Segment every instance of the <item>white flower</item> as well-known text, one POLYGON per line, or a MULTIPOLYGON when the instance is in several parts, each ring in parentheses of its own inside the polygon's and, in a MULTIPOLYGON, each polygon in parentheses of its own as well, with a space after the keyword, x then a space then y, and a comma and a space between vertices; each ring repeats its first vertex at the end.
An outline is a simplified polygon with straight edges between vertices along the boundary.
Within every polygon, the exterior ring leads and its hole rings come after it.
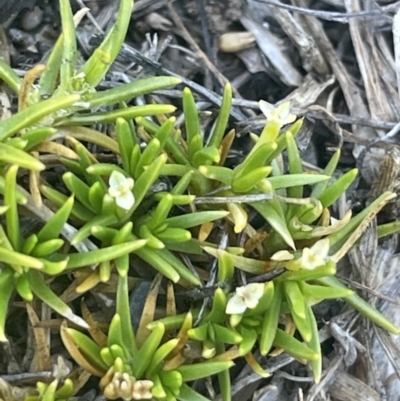
POLYGON ((133 387, 132 398, 135 400, 152 399, 152 395, 151 390, 154 384, 151 380, 139 380, 135 382, 133 387))
POLYGON ((296 115, 290 113, 290 102, 286 102, 276 107, 273 105, 263 100, 259 100, 259 106, 261 110, 265 116, 269 121, 275 121, 279 123, 283 126, 292 123, 297 119, 296 115))
POLYGON ((247 308, 253 309, 257 306, 260 299, 264 293, 264 283, 252 283, 245 286, 240 287, 236 288, 236 294, 231 297, 227 304, 226 313, 231 315, 234 314, 240 314, 244 313, 247 308))
POLYGON ((104 388, 103 392, 106 398, 113 400, 120 398, 124 399, 126 401, 133 399, 133 394, 135 390, 136 381, 134 377, 125 372, 114 372, 112 379, 104 388))
POLYGON ((128 210, 134 205, 135 199, 133 194, 132 189, 134 185, 134 180, 117 171, 113 171, 109 179, 109 187, 108 192, 115 200, 117 205, 123 209, 128 210))
POLYGON ((328 259, 329 248, 330 246, 328 237, 316 242, 311 248, 307 248, 307 247, 303 249, 302 255, 298 262, 301 266, 301 268, 311 270, 315 269, 315 268, 326 264, 326 260, 328 259))

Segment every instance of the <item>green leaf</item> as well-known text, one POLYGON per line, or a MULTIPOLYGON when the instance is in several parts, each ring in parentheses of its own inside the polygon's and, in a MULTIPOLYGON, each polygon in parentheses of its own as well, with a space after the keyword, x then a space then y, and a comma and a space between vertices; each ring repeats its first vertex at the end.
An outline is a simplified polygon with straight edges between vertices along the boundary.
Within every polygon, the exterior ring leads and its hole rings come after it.
POLYGON ((286 222, 274 208, 270 201, 264 202, 255 202, 250 204, 255 210, 259 212, 262 216, 282 238, 288 246, 289 245, 293 249, 295 249, 295 245, 288 228, 286 222))
MULTIPOLYGON (((122 160, 123 168, 126 172, 130 172, 130 157, 132 153, 134 147, 137 143, 136 139, 133 135, 130 129, 129 123, 125 119, 119 118, 116 121, 116 129, 115 127, 116 134, 116 138, 118 143, 120 155, 122 160)), ((140 81, 134 81, 134 83, 141 82, 140 81)))
POLYGON ((72 173, 67 171, 62 177, 65 184, 68 189, 83 206, 96 214, 97 212, 91 204, 88 196, 90 188, 86 183, 72 173))
POLYGON ((19 222, 19 215, 16 194, 16 184, 18 168, 18 165, 12 165, 8 170, 5 175, 5 186, 7 189, 5 193, 4 200, 4 205, 8 207, 5 214, 7 226, 7 235, 13 249, 17 251, 21 250, 22 240, 19 222))
POLYGON ((305 359, 311 361, 316 361, 320 356, 317 352, 313 350, 306 345, 297 340, 292 336, 280 329, 277 329, 276 335, 274 341, 274 345, 283 348, 288 353, 294 357, 300 359, 305 359))
POLYGON ((195 101, 192 93, 190 89, 186 87, 183 91, 182 96, 183 109, 185 118, 186 136, 186 141, 189 146, 189 154, 194 154, 191 152, 190 145, 192 140, 195 136, 200 134, 201 132, 200 124, 197 110, 195 101))
POLYGON ((178 344, 180 340, 178 339, 172 339, 161 345, 155 352, 152 359, 150 364, 146 372, 146 377, 150 377, 158 371, 161 367, 163 362, 166 358, 174 349, 178 344))
MULTIPOLYGON (((290 175, 295 174, 302 174, 303 171, 302 166, 302 162, 297 145, 290 131, 289 130, 286 134, 287 149, 288 153, 289 165, 289 169, 290 175)), ((295 186, 290 188, 288 192, 288 196, 294 198, 303 198, 303 189, 301 185, 295 186)))
POLYGON ((213 323, 213 327, 215 332, 216 339, 221 342, 227 344, 238 344, 242 342, 243 338, 239 333, 229 328, 223 326, 219 324, 213 323))
POLYGON ((119 219, 114 215, 101 215, 95 217, 79 229, 72 239, 71 241, 71 245, 74 245, 82 241, 91 235, 93 227, 98 226, 106 227, 110 225, 115 224, 119 219))
POLYGON ((146 224, 151 230, 155 230, 158 227, 165 223, 165 221, 173 205, 172 196, 173 195, 167 194, 163 196, 161 200, 157 206, 155 210, 149 219, 146 223, 148 224, 146 224))
POLYGON ((21 82, 22 80, 21 79, 13 69, 5 62, 1 59, 0 60, 0 79, 4 81, 14 92, 18 94, 20 89, 21 82))
MULTIPOLYGON (((330 254, 333 254, 339 250, 345 242, 352 234, 367 216, 382 205, 385 202, 394 195, 390 192, 386 192, 381 195, 373 202, 366 208, 359 213, 350 220, 348 224, 339 231, 332 234, 328 236, 330 245, 330 254)), ((360 235, 362 234, 360 231, 360 235)))
MULTIPOLYGON (((171 191, 171 195, 183 195, 187 189, 190 184, 191 181, 194 173, 194 170, 188 170, 175 185, 171 191)), ((186 227, 182 227, 180 228, 184 228, 186 227)))
POLYGON ((46 223, 40 230, 37 234, 38 240, 42 242, 57 238, 60 234, 64 226, 68 219, 73 207, 74 203, 74 198, 73 196, 68 199, 46 223))
POLYGON ((274 342, 276 335, 279 321, 279 317, 282 299, 282 293, 283 291, 281 282, 276 282, 274 297, 270 306, 265 313, 263 323, 261 335, 259 342, 260 351, 263 356, 268 354, 274 342))
POLYGON ((136 97, 162 89, 174 86, 180 83, 182 79, 168 76, 162 76, 158 77, 154 77, 143 79, 139 79, 123 85, 119 85, 114 88, 94 93, 89 101, 90 108, 94 108, 101 106, 109 105, 118 103, 122 101, 127 101, 136 97))
POLYGON ((272 171, 272 167, 268 166, 266 167, 262 167, 256 168, 245 176, 238 178, 234 178, 232 182, 232 189, 234 192, 243 193, 248 192, 260 183, 260 181, 267 177, 272 171))
POLYGON ((86 329, 90 326, 81 318, 73 313, 69 306, 60 299, 50 288, 41 275, 41 273, 35 270, 29 270, 28 274, 29 282, 31 289, 38 298, 40 299, 62 316, 81 327, 86 329))
POLYGON ((239 353, 242 357, 243 356, 249 353, 253 348, 257 340, 258 335, 255 329, 249 328, 243 325, 241 326, 240 327, 240 332, 241 334, 243 339, 239 347, 239 353))
POLYGON ((20 253, 10 250, 6 249, 2 246, 0 246, 0 262, 12 265, 19 265, 25 267, 36 269, 43 269, 43 263, 39 260, 33 257, 20 253))
POLYGON ((122 256, 126 254, 129 254, 138 250, 146 245, 146 240, 136 240, 121 244, 115 245, 108 247, 91 251, 84 253, 74 253, 68 254, 69 258, 67 269, 71 269, 94 265, 102 262, 112 260, 122 256))
POLYGON ((68 259, 69 258, 64 258, 66 259, 60 260, 55 262, 44 259, 40 259, 42 262, 44 266, 43 268, 43 272, 49 275, 57 275, 64 271, 67 265, 68 259))
MULTIPOLYGON (((112 345, 116 345, 120 346, 124 351, 125 349, 125 345, 122 331, 122 327, 123 325, 121 321, 121 318, 118 313, 116 313, 111 320, 107 336, 107 344, 110 349, 112 345)), ((126 323, 125 321, 124 324, 126 323)))
POLYGON ((354 291, 346 288, 342 288, 326 286, 320 286, 313 284, 311 285, 301 281, 299 284, 302 294, 307 298, 311 300, 321 300, 330 299, 345 298, 354 294, 354 291))
POLYGON ((185 384, 183 384, 177 397, 178 400, 183 401, 210 401, 209 399, 203 396, 194 390, 189 386, 185 384))
MULTIPOLYGON (((394 334, 399 334, 400 330, 388 319, 376 309, 363 299, 356 294, 352 295, 344 299, 347 303, 366 317, 373 322, 384 329, 394 334)), ((316 280, 320 283, 332 287, 341 288, 347 288, 335 277, 323 277, 316 280)))
POLYGON ((31 252, 34 248, 38 242, 38 238, 36 234, 32 234, 26 238, 23 242, 21 249, 21 253, 28 255, 30 255, 31 252))
MULTIPOLYGON (((41 184, 40 189, 41 193, 48 199, 58 207, 60 208, 67 202, 69 198, 63 194, 56 190, 50 187, 41 184)), ((95 217, 95 214, 90 210, 83 206, 79 204, 75 203, 71 211, 71 216, 80 221, 84 222, 89 220, 95 217)))
MULTIPOLYGON (((169 137, 165 146, 165 150, 169 153, 171 158, 177 163, 184 165, 188 165, 189 163, 187 156, 183 150, 181 144, 175 141, 173 137, 169 137)), ((138 117, 134 120, 140 125, 143 126, 146 131, 150 134, 155 135, 158 130, 161 127, 148 119, 143 117, 138 117)))
POLYGON ((198 327, 189 329, 187 333, 189 338, 195 340, 199 342, 203 342, 206 341, 208 334, 208 324, 203 324, 199 326, 198 327))
POLYGON ((28 153, 24 151, 3 143, 0 143, 0 161, 4 163, 12 164, 20 166, 20 167, 35 171, 40 171, 45 169, 45 165, 36 158, 32 156, 28 153))
POLYGON ((320 194, 318 198, 321 202, 324 207, 328 207, 332 205, 349 187, 355 179, 358 173, 358 169, 353 169, 343 175, 331 185, 327 188, 320 194))
POLYGON ((3 268, 0 272, 0 342, 6 342, 7 340, 5 333, 5 325, 8 309, 9 301, 14 290, 13 271, 9 268, 3 268))
POLYGON ((57 239, 52 239, 45 241, 42 242, 36 245, 32 251, 29 253, 33 256, 39 258, 44 257, 50 255, 54 253, 63 246, 64 242, 62 239, 59 239, 55 238, 57 239))
POLYGON ((141 377, 150 365, 155 353, 159 346, 165 333, 165 327, 159 322, 144 342, 135 357, 132 364, 133 369, 134 377, 141 377))
POLYGON ((21 297, 23 299, 28 302, 31 302, 33 299, 33 294, 29 285, 28 277, 25 275, 27 274, 23 274, 17 277, 16 277, 14 281, 15 287, 18 293, 21 297))
POLYGON ((336 263, 329 261, 326 265, 318 267, 312 270, 307 270, 289 271, 282 274, 278 279, 285 280, 293 280, 297 281, 306 280, 313 280, 318 279, 322 277, 329 276, 333 276, 336 272, 336 263))
POLYGON ((306 310, 306 303, 304 297, 301 292, 298 283, 295 281, 288 280, 284 282, 284 289, 291 313, 293 319, 295 324, 303 339, 307 342, 311 341, 312 337, 312 328, 310 323, 308 320, 308 316, 306 310))
POLYGON ((133 189, 133 193, 135 198, 135 203, 132 208, 129 212, 132 213, 140 204, 150 188, 159 176, 163 167, 165 164, 167 159, 166 155, 163 154, 153 161, 148 167, 140 176, 136 181, 133 189))
POLYGON ((196 286, 200 285, 201 283, 198 277, 193 273, 189 269, 185 264, 172 253, 167 249, 162 249, 160 250, 154 251, 159 254, 163 260, 169 264, 179 275, 183 279, 196 286))
POLYGON ((255 275, 261 274, 267 272, 269 268, 268 264, 264 261, 259 260, 251 258, 247 258, 229 253, 223 250, 213 248, 208 246, 203 246, 203 250, 212 255, 216 258, 218 258, 226 253, 233 263, 235 267, 252 274, 257 274, 255 275))
POLYGON ((116 22, 107 35, 99 47, 96 48, 94 52, 81 69, 86 74, 86 82, 90 85, 94 87, 102 80, 117 56, 124 42, 131 18, 133 4, 133 0, 121 0, 117 16, 116 22))
POLYGON ((170 280, 175 283, 179 281, 180 277, 179 273, 175 270, 174 266, 169 263, 160 255, 159 250, 157 251, 146 246, 140 249, 135 252, 138 256, 150 265, 161 273, 170 280))
POLYGON ((235 364, 230 361, 219 361, 213 362, 209 361, 209 362, 196 363, 191 365, 183 365, 179 366, 176 370, 181 374, 184 382, 191 381, 214 375, 227 370, 235 364))
POLYGON ((191 163, 193 166, 193 159, 195 154, 200 151, 203 150, 204 145, 204 141, 203 136, 199 133, 193 136, 190 141, 187 145, 188 147, 188 156, 191 163))
MULTIPOLYGON (((340 158, 341 152, 339 148, 332 156, 329 162, 322 173, 324 175, 329 176, 333 176, 340 158)), ((316 198, 318 198, 324 191, 329 183, 329 181, 323 181, 314 186, 314 187, 311 193, 311 197, 316 198)))
POLYGON ((205 177, 209 179, 221 182, 225 185, 231 185, 234 175, 232 170, 228 168, 220 166, 205 166, 201 165, 200 167, 199 165, 198 171, 205 177))
POLYGON ((179 228, 166 228, 166 229, 157 233, 156 236, 162 241, 169 241, 178 243, 185 242, 191 239, 191 232, 187 230, 179 228))
POLYGON ((129 119, 133 119, 140 116, 147 116, 173 113, 177 108, 171 105, 153 104, 147 104, 149 105, 136 106, 132 106, 125 109, 119 109, 111 111, 86 114, 78 114, 60 120, 57 124, 68 125, 88 125, 99 124, 114 123, 118 118, 129 119))
POLYGON ((210 311, 205 318, 204 321, 209 322, 222 324, 227 316, 225 312, 227 303, 227 298, 225 292, 221 288, 217 288, 214 293, 212 307, 210 311))
POLYGON ((157 138, 153 138, 147 145, 142 153, 138 162, 136 166, 134 174, 134 178, 138 178, 145 171, 145 167, 149 166, 152 162, 160 153, 162 149, 160 142, 157 138))
POLYGON ((320 382, 322 371, 322 358, 320 342, 318 328, 315 316, 310 306, 306 305, 307 319, 310 325, 311 331, 312 337, 311 335, 311 340, 307 342, 308 347, 312 350, 317 354, 318 354, 318 358, 315 360, 309 361, 312 369, 315 382, 318 383, 320 382))
POLYGON ((127 275, 123 276, 119 276, 118 281, 117 293, 116 304, 116 313, 120 316, 123 323, 121 326, 122 337, 126 347, 134 357, 137 352, 137 346, 133 328, 131 320, 131 316, 129 300, 128 277, 127 275))
POLYGON ((62 62, 60 66, 60 84, 59 89, 61 93, 71 91, 71 80, 75 71, 77 54, 76 38, 75 27, 70 2, 69 0, 60 0, 60 10, 62 27, 63 37, 63 41, 62 62))
POLYGON ((68 95, 41 101, 40 103, 32 105, 13 115, 9 118, 0 122, 0 141, 3 141, 7 138, 25 128, 31 127, 37 123, 42 119, 51 115, 59 110, 67 108, 80 100, 80 95, 68 95))
POLYGON ((198 167, 204 164, 206 164, 219 163, 220 159, 220 153, 218 149, 216 147, 212 146, 208 146, 196 152, 193 156, 192 160, 192 164, 194 167, 198 167))
POLYGON ((171 136, 171 134, 173 131, 176 120, 176 118, 174 117, 170 117, 164 122, 154 135, 154 138, 158 140, 160 144, 160 149, 163 150, 171 136))
MULTIPOLYGON (((27 198, 22 194, 18 188, 16 188, 15 193, 16 200, 18 204, 25 205, 27 202, 27 198)), ((6 187, 5 178, 2 176, 0 176, 0 194, 5 195, 6 190, 5 192, 6 187)))
POLYGON ((219 111, 219 114, 212 131, 210 135, 209 141, 207 145, 211 147, 212 146, 216 148, 219 147, 225 132, 229 118, 232 101, 232 90, 231 86, 228 82, 224 89, 223 97, 221 107, 219 111))
POLYGON ((87 336, 80 332, 71 328, 67 329, 69 335, 79 350, 86 359, 99 370, 107 371, 109 367, 104 362, 102 358, 100 353, 101 349, 99 345, 98 345, 91 339, 87 336))
POLYGON ((61 33, 55 43, 52 47, 50 54, 47 59, 46 64, 46 68, 41 75, 39 81, 39 85, 40 94, 49 96, 52 95, 58 83, 59 74, 62 61, 62 57, 64 40, 64 35, 61 33))
POLYGON ((396 233, 400 231, 400 221, 395 221, 390 223, 379 225, 377 228, 377 234, 378 238, 382 238, 389 235, 396 233))
POLYGON ((270 177, 267 179, 274 189, 294 187, 298 186, 311 185, 323 181, 330 179, 330 176, 325 176, 321 174, 312 174, 304 173, 302 174, 291 174, 287 175, 270 177))
POLYGON ((271 153, 275 150, 277 146, 275 142, 269 142, 257 146, 253 148, 243 162, 236 167, 235 166, 234 173, 235 179, 244 177, 255 169, 261 167, 265 167, 267 160, 271 153))

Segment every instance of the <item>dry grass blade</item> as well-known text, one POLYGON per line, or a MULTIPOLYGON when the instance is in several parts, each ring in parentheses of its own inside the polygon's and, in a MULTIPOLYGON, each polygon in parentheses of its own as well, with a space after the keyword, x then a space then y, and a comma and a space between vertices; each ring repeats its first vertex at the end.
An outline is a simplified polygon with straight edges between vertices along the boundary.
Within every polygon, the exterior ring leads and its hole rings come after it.
POLYGON ((241 22, 248 31, 252 32, 256 39, 258 45, 263 53, 274 67, 281 80, 287 85, 296 87, 301 85, 302 81, 302 77, 291 61, 288 55, 284 52, 280 43, 277 37, 262 25, 256 22, 245 14, 241 18, 241 22))
MULTIPOLYGON (((31 364, 30 371, 40 371, 51 370, 50 353, 50 328, 35 327, 41 322, 35 311, 31 305, 27 303, 26 308, 29 320, 32 327, 35 341, 34 352, 34 356, 31 364)), ((46 314, 47 305, 43 305, 43 310, 46 314)))
POLYGON ((156 307, 157 299, 159 292, 163 276, 159 272, 155 277, 152 283, 149 291, 147 295, 136 335, 136 341, 139 348, 144 342, 149 335, 150 331, 146 326, 154 320, 154 316, 156 307))
POLYGON ((320 74, 325 75, 329 73, 329 69, 313 37, 305 30, 301 24, 301 20, 295 18, 295 16, 287 10, 276 6, 273 10, 273 15, 282 28, 299 50, 303 63, 303 67, 306 71, 310 71, 314 70, 320 74))
MULTIPOLYGON (((369 21, 358 19, 351 19, 349 22, 350 31, 355 52, 364 83, 368 105, 372 118, 387 120, 395 120, 395 114, 390 105, 395 101, 386 97, 393 92, 385 91, 383 85, 383 77, 387 76, 389 72, 383 71, 385 65, 381 59, 382 55, 377 49, 375 36, 373 31, 374 25, 369 21)), ((359 0, 345 0, 345 5, 348 12, 361 12, 361 4, 359 0)))
MULTIPOLYGON (((370 115, 364 101, 361 92, 355 84, 342 62, 337 55, 321 23, 315 17, 309 16, 302 16, 305 20, 312 34, 326 59, 330 65, 337 80, 341 88, 349 110, 352 117, 370 119, 370 115)), ((353 130, 359 137, 372 140, 376 138, 376 132, 372 129, 368 127, 361 127, 353 126, 353 130)), ((358 146, 356 146, 353 153, 356 157, 361 153, 362 149, 358 146)), ((304 7, 306 4, 305 0, 295 0, 296 3, 304 7)))

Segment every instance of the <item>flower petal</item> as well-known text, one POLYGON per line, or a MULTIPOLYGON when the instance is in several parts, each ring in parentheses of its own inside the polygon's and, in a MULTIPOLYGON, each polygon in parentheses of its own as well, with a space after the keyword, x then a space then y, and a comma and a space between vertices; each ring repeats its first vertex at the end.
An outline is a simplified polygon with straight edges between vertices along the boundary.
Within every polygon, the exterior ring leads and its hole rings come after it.
POLYGON ((125 186, 127 178, 126 179, 125 175, 120 172, 115 170, 116 171, 113 171, 109 178, 109 186, 113 188, 116 188, 120 186, 125 186))
POLYGON ((134 185, 134 181, 131 177, 127 177, 125 181, 125 186, 127 189, 132 190, 132 189, 134 185))
POLYGON ((310 270, 312 270, 317 267, 321 266, 325 264, 325 260, 320 255, 313 253, 313 251, 309 248, 304 248, 300 262, 302 268, 310 270))
POLYGON ((246 310, 246 306, 245 301, 243 297, 237 294, 234 294, 229 300, 226 307, 226 314, 231 314, 229 315, 245 313, 243 312, 246 310))
POLYGON ((311 248, 312 253, 313 253, 324 259, 327 257, 329 252, 330 246, 329 238, 324 238, 324 239, 317 241, 311 248))
POLYGON ((130 191, 122 195, 115 198, 116 202, 116 204, 120 207, 125 210, 129 210, 134 204, 135 200, 133 193, 130 191))
POLYGON ((259 104, 260 109, 267 119, 269 119, 272 111, 275 109, 274 105, 271 104, 263 100, 261 100, 260 99, 259 104))
POLYGON ((121 191, 118 187, 114 187, 110 186, 108 190, 109 195, 113 197, 113 198, 117 198, 121 196, 121 191))
POLYGON ((245 303, 247 308, 252 309, 256 307, 257 306, 260 299, 264 293, 264 291, 265 287, 263 283, 252 283, 247 285, 244 287, 240 287, 243 289, 240 295, 244 297, 245 303))

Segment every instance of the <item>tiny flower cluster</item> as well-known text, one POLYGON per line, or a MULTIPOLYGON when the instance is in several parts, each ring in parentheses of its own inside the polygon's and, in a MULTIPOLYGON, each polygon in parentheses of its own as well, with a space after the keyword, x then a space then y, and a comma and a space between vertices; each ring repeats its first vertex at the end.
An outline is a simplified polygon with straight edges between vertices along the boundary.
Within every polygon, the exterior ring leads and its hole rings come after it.
POLYGON ((149 380, 137 380, 132 376, 127 373, 119 372, 115 372, 110 382, 105 386, 104 391, 104 396, 110 400, 114 400, 120 398, 126 401, 135 400, 141 400, 152 399, 151 389, 153 386, 153 382, 149 380))

